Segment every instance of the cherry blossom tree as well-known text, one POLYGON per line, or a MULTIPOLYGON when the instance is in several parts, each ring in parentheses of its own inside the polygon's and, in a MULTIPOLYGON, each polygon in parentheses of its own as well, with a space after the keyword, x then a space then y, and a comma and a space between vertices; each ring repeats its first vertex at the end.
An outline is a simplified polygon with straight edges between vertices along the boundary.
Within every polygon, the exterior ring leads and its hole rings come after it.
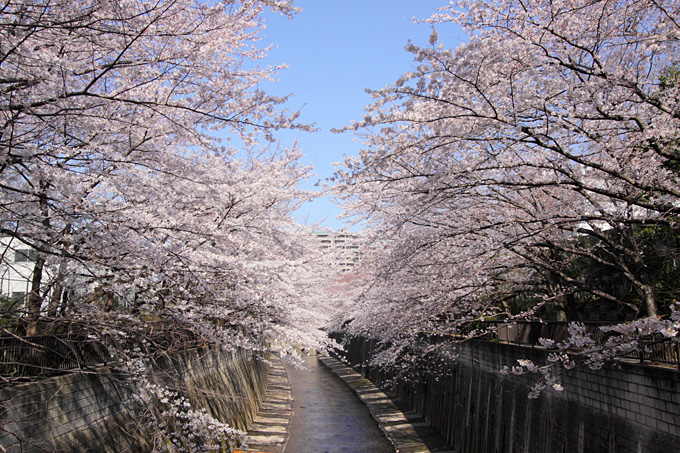
MULTIPOLYGON (((297 113, 285 110, 285 97, 271 96, 258 87, 284 68, 260 65, 268 47, 259 44, 263 10, 272 10, 291 17, 296 11, 291 2, 260 0, 202 2, 193 0, 127 1, 110 0, 42 1, 12 0, 3 4, 0 19, 0 234, 36 251, 26 315, 10 321, 10 312, 3 313, 2 335, 28 335, 74 332, 102 342, 148 390, 162 396, 166 390, 145 385, 143 375, 154 348, 168 348, 166 342, 153 340, 150 331, 187 331, 196 342, 230 349, 238 346, 260 351, 275 343, 288 352, 295 346, 323 347, 325 341, 312 325, 318 324, 311 302, 314 288, 300 277, 314 271, 308 259, 311 233, 295 224, 291 216, 300 203, 315 196, 297 185, 311 174, 298 149, 281 149, 275 142, 276 131, 283 128, 311 129, 297 122, 297 113)), ((4 264, 11 265, 12 253, 2 253, 4 264)), ((199 423, 200 414, 184 424, 199 423)))
MULTIPOLYGON (((364 119, 345 129, 358 131, 366 148, 336 173, 336 194, 345 204, 348 214, 362 216, 385 244, 379 272, 365 295, 370 306, 392 320, 380 320, 387 333, 389 324, 411 332, 436 331, 439 319, 454 318, 453 326, 495 316, 522 317, 555 304, 564 306, 574 294, 589 300, 608 300, 642 316, 668 315, 668 305, 659 306, 658 276, 651 274, 650 243, 643 243, 646 232, 666 230, 677 236, 678 186, 678 89, 675 79, 678 56, 678 5, 675 1, 555 2, 510 0, 499 2, 462 2, 457 6, 446 6, 426 22, 442 32, 450 22, 457 22, 470 34, 470 41, 451 51, 440 44, 435 30, 427 47, 408 46, 419 66, 384 89, 371 92, 375 100, 364 119), (578 272, 595 266, 627 283, 631 291, 624 297, 578 272), (519 308, 511 311, 507 302, 520 300, 519 308)), ((669 249, 654 258, 673 263, 678 249, 669 249)))
POLYGON ((273 130, 296 126, 293 115, 277 107, 286 100, 270 96, 256 88, 261 81, 269 79, 279 68, 260 68, 247 62, 260 60, 266 50, 256 47, 264 7, 290 14, 295 10, 286 2, 203 2, 182 1, 121 3, 100 1, 46 3, 16 2, 4 4, 2 29, 2 140, 3 234, 17 238, 39 252, 28 306, 33 322, 39 316, 46 290, 59 284, 65 275, 83 274, 110 294, 120 283, 166 295, 183 285, 212 298, 202 280, 212 272, 218 281, 229 267, 217 257, 243 254, 244 241, 256 241, 266 248, 289 220, 296 201, 309 195, 295 191, 295 184, 309 172, 298 164, 298 151, 262 151, 257 136, 271 140, 273 130), (225 128, 244 148, 221 146, 213 131, 225 128), (44 284, 40 270, 48 263, 56 272, 54 281, 44 284))

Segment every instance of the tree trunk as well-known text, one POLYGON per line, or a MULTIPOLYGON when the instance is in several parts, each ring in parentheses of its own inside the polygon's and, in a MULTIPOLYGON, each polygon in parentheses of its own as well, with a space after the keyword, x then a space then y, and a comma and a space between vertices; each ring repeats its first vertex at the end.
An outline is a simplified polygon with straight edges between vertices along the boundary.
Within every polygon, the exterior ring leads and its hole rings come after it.
POLYGON ((658 313, 654 295, 652 288, 648 285, 644 285, 641 289, 643 293, 642 297, 643 303, 647 316, 657 316, 658 313))
POLYGON ((29 322, 26 334, 29 336, 37 335, 38 331, 38 326, 37 324, 40 317, 40 313, 42 304, 42 298, 40 293, 40 289, 44 264, 44 259, 41 257, 37 257, 34 268, 31 284, 31 290, 28 297, 28 310, 29 322))
MULTIPOLYGON (((45 260, 39 253, 36 260, 32 277, 31 288, 28 299, 28 312, 29 322, 26 335, 31 336, 38 334, 38 321, 40 317, 40 313, 43 300, 40 289, 45 260)), ((45 194, 47 187, 47 183, 41 179, 39 184, 41 191, 39 195, 39 209, 42 216, 42 224, 45 228, 45 231, 49 232, 50 226, 49 212, 47 198, 45 194)))
POLYGON ((566 309, 568 321, 575 322, 580 321, 577 309, 576 299, 574 294, 570 292, 566 294, 566 309))
POLYGON ((61 308, 59 312, 61 316, 64 316, 70 304, 70 294, 69 290, 65 290, 67 291, 63 291, 63 294, 61 304, 61 308))
POLYGON ((555 306, 556 312, 557 312, 556 316, 556 320, 560 322, 566 322, 568 319, 567 314, 564 303, 557 303, 555 306))
POLYGON ((62 296, 63 292, 63 288, 61 284, 57 282, 54 287, 47 315, 50 317, 56 317, 58 311, 62 296))

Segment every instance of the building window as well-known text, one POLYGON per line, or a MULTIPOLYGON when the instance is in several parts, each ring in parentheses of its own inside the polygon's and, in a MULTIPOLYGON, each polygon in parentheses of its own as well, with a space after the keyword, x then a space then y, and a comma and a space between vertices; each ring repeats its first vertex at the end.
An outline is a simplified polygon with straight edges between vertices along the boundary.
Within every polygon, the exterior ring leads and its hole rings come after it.
POLYGON ((15 251, 15 262, 32 262, 36 261, 37 254, 35 250, 29 249, 19 249, 15 251))

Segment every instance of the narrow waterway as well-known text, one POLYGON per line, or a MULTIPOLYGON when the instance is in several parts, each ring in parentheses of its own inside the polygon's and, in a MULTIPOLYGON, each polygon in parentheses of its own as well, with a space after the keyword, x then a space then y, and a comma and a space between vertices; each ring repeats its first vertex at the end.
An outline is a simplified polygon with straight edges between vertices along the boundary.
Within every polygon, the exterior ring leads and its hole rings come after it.
POLYGON ((290 436, 285 449, 285 453, 334 453, 341 452, 364 453, 393 453, 394 449, 370 414, 366 407, 346 384, 314 356, 304 356, 304 362, 309 371, 299 370, 289 365, 286 366, 294 400, 294 411, 290 428, 290 436))

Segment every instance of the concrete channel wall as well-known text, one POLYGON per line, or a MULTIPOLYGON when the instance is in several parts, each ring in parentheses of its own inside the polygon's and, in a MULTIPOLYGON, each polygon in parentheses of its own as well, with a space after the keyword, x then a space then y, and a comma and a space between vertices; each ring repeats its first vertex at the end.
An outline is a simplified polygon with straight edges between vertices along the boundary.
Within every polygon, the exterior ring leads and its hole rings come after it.
MULTIPOLYGON (((526 397, 536 378, 532 376, 504 376, 498 372, 503 367, 516 365, 518 359, 529 359, 537 363, 546 363, 546 350, 479 340, 464 343, 455 350, 459 357, 454 361, 448 360, 445 375, 437 377, 427 375, 421 383, 401 383, 394 394, 410 408, 416 411, 460 453, 513 452, 600 452, 615 453, 668 452, 680 450, 680 374, 677 370, 625 363, 613 363, 600 370, 581 369, 573 370, 563 376, 564 391, 547 390, 537 400, 526 397)), ((374 341, 359 338, 350 341, 346 348, 347 360, 376 384, 381 385, 390 378, 384 373, 366 366, 374 350, 374 341)))
MULTIPOLYGON (((98 368, 95 373, 76 373, 0 389, 0 451, 15 452, 119 452, 126 451, 143 452, 152 450, 151 440, 135 415, 139 410, 132 397, 139 390, 129 385, 123 377, 112 368, 98 368)), ((266 389, 267 365, 248 351, 192 350, 160 362, 150 377, 151 381, 162 383, 188 397, 194 410, 204 408, 214 417, 239 429, 245 429, 252 421, 266 389)), ((154 407, 144 407, 143 410, 158 410, 154 407)))

